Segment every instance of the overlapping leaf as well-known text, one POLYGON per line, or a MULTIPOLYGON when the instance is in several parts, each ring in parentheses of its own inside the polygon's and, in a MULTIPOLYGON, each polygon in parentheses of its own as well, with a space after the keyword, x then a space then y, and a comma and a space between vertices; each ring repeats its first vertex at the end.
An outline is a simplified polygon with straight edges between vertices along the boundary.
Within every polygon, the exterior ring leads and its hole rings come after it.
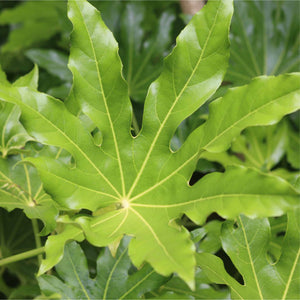
POLYGON ((300 252, 299 209, 288 214, 288 225, 279 260, 275 263, 268 261, 268 257, 267 252, 270 239, 270 225, 267 219, 260 219, 252 220, 242 216, 238 218, 238 228, 234 227, 232 222, 228 222, 223 230, 222 237, 222 243, 223 247, 243 277, 245 284, 241 285, 226 272, 220 259, 210 254, 203 253, 197 255, 197 262, 212 281, 228 285, 231 289, 231 295, 233 299, 298 299, 300 290, 299 271, 300 266, 299 261, 300 252))
MULTIPOLYGON (((1 259, 33 249, 35 246, 35 240, 31 222, 20 209, 9 213, 0 207, 0 258, 1 259)), ((22 298, 18 296, 18 292, 22 285, 24 289, 22 294, 32 298, 38 294, 37 287, 37 282, 34 274, 38 269, 38 262, 36 258, 32 258, 25 261, 21 264, 15 263, 0 267, 0 288, 2 295, 5 295, 9 299, 22 298), (15 285, 12 287, 12 282, 7 280, 7 278, 15 278, 13 283, 15 285), (30 291, 25 291, 25 287, 30 287, 30 291)))
POLYGON ((267 126, 247 128, 244 132, 233 141, 231 146, 230 153, 226 152, 220 153, 208 153, 210 152, 203 153, 202 157, 212 161, 216 161, 225 166, 235 164, 237 164, 249 167, 254 167, 262 171, 270 171, 274 166, 280 162, 288 147, 288 136, 290 132, 287 122, 284 121, 272 126, 267 126))
MULTIPOLYGON (((56 227, 55 219, 57 211, 51 198, 43 191, 42 184, 36 171, 33 167, 25 164, 19 164, 25 156, 37 156, 31 148, 23 149, 26 143, 33 139, 27 133, 19 120, 21 112, 19 107, 11 103, 1 102, 0 104, 2 107, 0 118, 2 130, 0 135, 2 142, 0 149, 2 153, 0 160, 0 206, 10 211, 16 208, 23 209, 25 214, 30 218, 41 219, 45 225, 44 233, 52 230, 56 227), (24 151, 24 155, 19 153, 24 151)), ((12 85, 8 82, 1 70, 2 80, 1 85, 9 87, 13 87, 28 86, 34 89, 37 89, 38 73, 36 66, 32 72, 20 78, 12 85)))
POLYGON ((92 279, 90 277, 85 256, 79 245, 74 242, 66 246, 64 257, 60 263, 56 266, 56 270, 61 279, 51 275, 43 275, 39 277, 39 282, 41 289, 46 296, 50 296, 54 294, 63 298, 78 299, 140 299, 146 293, 156 289, 169 279, 157 274, 148 264, 144 266, 139 270, 133 271, 131 263, 127 252, 129 239, 124 239, 119 246, 115 257, 112 256, 108 248, 104 249, 97 260, 97 276, 92 279))
POLYGON ((211 282, 200 268, 196 268, 195 279, 196 284, 195 286, 195 290, 192 291, 178 276, 173 276, 173 278, 165 284, 161 286, 161 288, 153 294, 156 295, 155 299, 227 299, 229 295, 228 289, 224 288, 223 289, 215 286, 210 285, 211 282))
POLYGON ((288 138, 287 155, 287 159, 288 161, 292 166, 293 167, 297 169, 300 169, 300 158, 299 154, 300 144, 300 137, 298 133, 291 128, 290 129, 288 132, 288 138))
POLYGON ((148 88, 152 81, 160 74, 162 66, 162 61, 165 54, 171 46, 171 36, 172 24, 175 18, 174 11, 166 10, 155 23, 152 19, 151 31, 146 29, 145 22, 146 16, 150 14, 151 10, 151 6, 139 3, 129 3, 126 6, 122 15, 121 25, 120 40, 121 45, 120 50, 120 55, 124 64, 124 74, 129 86, 129 93, 132 98, 137 101, 144 101, 148 88))
MULTIPOLYGON (((26 142, 33 139, 27 134, 26 131, 19 121, 20 114, 21 114, 20 110, 17 106, 10 103, 7 103, 0 101, 0 126, 1 130, 0 135, 0 152, 4 158, 8 155, 18 152, 21 148, 25 146, 26 142)), ((14 86, 30 85, 33 89, 37 86, 37 73, 34 71, 15 82, 14 86)), ((5 75, 0 66, 0 79, 1 85, 7 86, 11 85, 7 80, 5 75)))
POLYGON ((0 15, 0 24, 2 25, 6 24, 15 25, 9 35, 8 40, 2 47, 1 51, 5 53, 10 52, 16 52, 46 40, 53 36, 61 30, 61 24, 59 21, 59 10, 66 11, 66 3, 62 2, 51 2, 27 1, 18 6, 10 9, 3 10, 0 15))
POLYGON ((250 1, 240 0, 235 2, 235 12, 232 23, 231 34, 231 54, 230 65, 226 77, 227 80, 235 84, 242 84, 247 83, 255 76, 281 74, 287 72, 292 72, 299 71, 300 62, 298 49, 300 40, 299 29, 299 19, 298 14, 299 8, 299 2, 295 1, 250 1))
MULTIPOLYGON (((60 51, 52 49, 31 49, 26 51, 25 55, 33 62, 38 65, 45 70, 50 74, 60 79, 57 83, 54 83, 55 86, 51 86, 47 91, 47 93, 58 98, 65 99, 68 95, 70 91, 72 79, 72 75, 67 67, 68 58, 67 55, 60 51)), ((45 82, 50 80, 44 80, 45 82)))
POLYGON ((196 130, 178 152, 174 153, 169 149, 170 141, 179 123, 192 113, 212 95, 220 84, 226 69, 229 50, 228 31, 232 10, 231 0, 211 1, 194 18, 177 39, 177 45, 165 62, 162 74, 150 87, 145 104, 143 127, 139 135, 133 139, 130 132, 131 118, 131 107, 127 92, 127 86, 122 77, 117 45, 110 31, 106 28, 97 11, 84 0, 69 1, 69 15, 74 27, 69 66, 73 74, 73 96, 79 104, 83 113, 87 115, 99 129, 103 138, 101 146, 97 144, 78 118, 71 114, 60 101, 27 88, 11 88, 1 87, 0 98, 21 105, 23 123, 28 132, 41 142, 63 148, 73 156, 75 163, 73 168, 51 158, 35 158, 27 159, 35 164, 43 181, 45 188, 59 204, 69 209, 88 209, 94 211, 107 207, 92 217, 82 217, 74 218, 62 217, 59 221, 67 224, 63 233, 49 238, 46 247, 49 256, 39 271, 44 272, 58 262, 62 255, 63 245, 69 239, 83 240, 83 233, 91 243, 98 246, 106 246, 124 234, 135 236, 129 246, 129 254, 134 264, 139 267, 144 261, 149 262, 159 274, 166 275, 177 272, 192 288, 195 268, 194 246, 186 229, 177 225, 174 220, 185 213, 196 222, 202 223, 211 212, 216 211, 222 216, 231 218, 243 213, 253 216, 278 215, 298 202, 296 192, 287 184, 276 178, 243 168, 231 168, 223 174, 217 173, 205 177, 192 187, 187 184, 197 162, 200 150, 221 151, 227 148, 233 138, 245 127, 273 123, 284 115, 299 108, 299 75, 295 74, 271 78, 262 77, 255 80, 248 86, 234 89, 210 106, 211 114, 207 122, 196 130), (280 90, 273 88, 280 85, 280 90))
MULTIPOLYGON (((19 208, 23 210, 27 217, 34 219, 38 219, 42 220, 45 226, 43 233, 46 234, 53 230, 56 226, 56 219, 58 212, 58 210, 55 204, 49 195, 44 192, 42 183, 35 168, 25 163, 20 163, 28 156, 32 157, 38 155, 29 146, 26 149, 27 154, 23 154, 11 156, 5 159, 0 158, 0 206, 10 211, 16 208, 19 208)), ((47 152, 55 157, 57 151, 53 150, 54 153, 47 152)))

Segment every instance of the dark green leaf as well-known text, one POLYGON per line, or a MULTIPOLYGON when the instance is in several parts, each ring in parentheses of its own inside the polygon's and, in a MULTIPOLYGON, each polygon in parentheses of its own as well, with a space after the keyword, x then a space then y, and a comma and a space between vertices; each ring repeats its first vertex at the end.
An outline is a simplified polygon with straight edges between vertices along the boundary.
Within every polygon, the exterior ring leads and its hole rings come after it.
POLYGON ((260 219, 252 220, 243 216, 239 217, 236 229, 232 222, 227 222, 222 234, 222 244, 224 249, 231 259, 236 267, 242 275, 245 283, 241 285, 226 272, 220 259, 210 254, 198 254, 197 261, 200 266, 212 281, 228 285, 231 289, 231 294, 233 299, 298 299, 300 290, 299 271, 300 242, 299 219, 299 209, 288 213, 288 225, 279 260, 274 263, 268 259, 267 251, 270 239, 270 225, 267 219, 260 219))
POLYGON ((97 260, 97 276, 93 279, 89 278, 89 273, 85 256, 79 245, 74 242, 67 245, 65 249, 64 257, 60 263, 56 266, 56 270, 61 280, 56 277, 47 275, 43 275, 39 277, 40 286, 45 295, 51 295, 58 292, 62 298, 81 299, 140 299, 146 293, 156 289, 168 279, 155 273, 153 269, 148 265, 143 266, 139 271, 130 272, 132 267, 127 251, 128 239, 124 239, 121 243, 114 258, 108 248, 104 249, 97 260))
POLYGON ((299 27, 299 2, 295 1, 254 1, 240 0, 235 2, 235 12, 232 23, 231 32, 231 55, 230 66, 227 74, 226 79, 236 84, 241 84, 248 83, 252 77, 262 75, 271 75, 289 72, 299 71, 300 62, 299 57, 299 44, 300 40, 299 27))

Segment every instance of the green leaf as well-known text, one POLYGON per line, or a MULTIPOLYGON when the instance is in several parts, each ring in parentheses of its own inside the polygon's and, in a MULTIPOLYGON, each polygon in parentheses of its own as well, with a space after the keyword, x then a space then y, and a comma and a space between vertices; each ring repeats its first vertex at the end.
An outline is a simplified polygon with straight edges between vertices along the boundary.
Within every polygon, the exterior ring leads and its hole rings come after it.
POLYGON ((42 184, 35 168, 24 163, 21 163, 25 156, 24 154, 11 156, 6 159, 0 158, 0 206, 10 211, 17 208, 21 208, 29 219, 38 219, 42 220, 45 226, 42 233, 45 234, 51 232, 56 226, 56 221, 55 221, 58 211, 51 197, 44 192, 42 184))
POLYGON ((300 73, 295 73, 276 76, 278 77, 266 76, 258 77, 252 80, 250 84, 240 87, 229 89, 227 93, 222 97, 212 102, 209 107, 210 112, 207 122, 192 133, 186 143, 188 148, 194 139, 199 139, 200 143, 200 148, 210 152, 222 152, 228 148, 232 139, 238 135, 246 127, 262 125, 271 125, 279 121, 284 115, 300 109, 300 103, 299 84, 300 73))
POLYGON ((282 245, 284 240, 284 236, 286 231, 287 225, 287 215, 282 215, 284 216, 270 218, 268 219, 270 224, 271 233, 271 237, 269 245, 268 254, 270 258, 270 261, 276 262, 280 257, 282 249, 282 245))
POLYGON ((28 58, 51 74, 58 77, 64 82, 72 82, 72 76, 70 72, 67 68, 68 58, 66 54, 57 50, 47 49, 31 49, 25 52, 28 58))
MULTIPOLYGON (((30 152, 30 149, 22 150, 27 142, 33 139, 27 133, 19 121, 21 112, 19 107, 11 103, 0 102, 1 107, 0 124, 2 128, 1 134, 2 146, 0 150, 2 153, 2 158, 0 158, 0 205, 10 211, 16 208, 22 208, 27 217, 41 219, 45 226, 43 233, 47 233, 53 230, 56 225, 55 218, 58 212, 51 198, 43 191, 42 184, 34 168, 25 164, 19 164, 26 154, 8 156, 12 154, 17 154, 21 152, 30 152)), ((30 73, 18 79, 12 86, 8 81, 4 81, 4 85, 8 87, 17 87, 28 86, 36 90, 38 79, 38 70, 36 66, 30 73)), ((35 157, 36 153, 30 155, 35 157)))
POLYGON ((288 213, 288 221, 287 230, 283 244, 280 259, 275 263, 268 261, 267 252, 270 239, 270 225, 267 219, 258 219, 252 220, 242 216, 238 217, 237 229, 232 222, 227 222, 223 229, 222 238, 222 244, 224 249, 242 275, 245 283, 242 286, 225 271, 222 261, 218 258, 210 254, 202 253, 197 256, 197 262, 211 280, 215 282, 228 285, 231 289, 231 295, 233 299, 297 299, 299 296, 299 288, 300 284, 298 275, 299 267, 300 246, 299 215, 300 210, 298 209, 288 213))
POLYGON ((288 136, 287 156, 288 163, 289 162, 292 166, 293 167, 297 169, 300 169, 300 157, 299 153, 300 145, 300 138, 299 133, 294 131, 291 127, 289 127, 288 136))
POLYGON ((273 175, 278 176, 289 182, 296 190, 300 191, 300 171, 295 171, 293 172, 286 169, 280 168, 277 169, 273 171, 272 172, 273 175))
POLYGON ((193 291, 176 275, 169 281, 166 284, 162 285, 158 292, 160 296, 156 296, 155 299, 216 299, 227 299, 229 295, 229 289, 222 289, 210 286, 211 282, 200 268, 197 268, 195 276, 196 285, 193 291))
POLYGON ((7 42, 2 46, 1 50, 3 53, 12 52, 18 52, 31 46, 49 39, 61 30, 58 13, 58 9, 61 9, 67 5, 63 2, 42 1, 44 2, 34 1, 27 1, 13 8, 4 10, 0 13, 0 24, 19 25, 12 28, 14 28, 10 33, 7 42))
POLYGON ((202 154, 202 158, 218 162, 225 166, 236 164, 250 167, 254 167, 262 171, 268 172, 276 165, 280 162, 286 152, 288 141, 288 136, 290 133, 286 120, 271 126, 265 126, 253 127, 245 129, 242 134, 235 139, 232 143, 230 150, 231 153, 225 152, 221 153, 216 153, 206 152, 202 154))
MULTIPOLYGON (((63 147, 72 154, 76 162, 76 168, 72 171, 64 165, 50 159, 34 159, 36 164, 45 183, 45 187, 60 204, 70 208, 77 209, 84 207, 93 210, 114 203, 124 208, 112 211, 112 221, 120 223, 112 231, 106 230, 109 236, 102 240, 100 244, 106 244, 121 234, 134 234, 137 238, 131 243, 130 254, 138 267, 145 259, 154 265, 159 272, 166 275, 176 271, 191 284, 194 271, 193 247, 186 230, 167 226, 169 219, 167 215, 158 216, 151 221, 152 209, 134 209, 129 206, 129 200, 154 184, 153 178, 149 182, 147 174, 152 173, 152 161, 160 162, 155 157, 161 154, 161 143, 171 138, 172 132, 184 117, 193 111, 213 93, 221 82, 228 56, 228 45, 227 38, 232 9, 231 3, 222 1, 209 4, 206 11, 200 12, 182 34, 178 41, 178 45, 166 62, 165 70, 159 80, 153 84, 148 96, 145 113, 144 128, 139 139, 134 140, 130 134, 131 112, 126 85, 121 76, 121 64, 117 54, 117 45, 111 33, 106 29, 97 11, 85 1, 70 1, 69 16, 73 22, 74 28, 70 65, 74 78, 73 93, 78 100, 84 113, 88 115, 101 131, 103 136, 101 148, 97 147, 80 122, 64 108, 63 104, 42 94, 34 93, 28 89, 11 90, 5 93, 5 99, 19 104, 22 108, 24 125, 40 142, 63 147), (157 110, 159 114, 153 121, 148 117, 152 115, 152 106, 158 94, 165 101, 159 100, 157 110), (174 88, 165 89, 171 75, 174 80, 174 88), (174 251, 173 245, 179 241, 185 246, 174 251), (192 94, 198 94, 196 103, 189 100, 192 94), (187 42, 192 39, 197 41, 187 49, 187 42), (144 254, 144 243, 151 245, 148 251, 144 254), (203 27, 203 35, 197 34, 196 28, 203 27), (187 65, 182 57, 189 57, 191 65, 187 65), (218 69, 208 68, 209 64, 218 65, 218 69), (173 75, 171 66, 176 63, 176 69, 173 75), (82 199, 89 198, 88 202, 82 204, 82 199), (164 228, 159 224, 164 219, 164 228), (211 17, 207 24, 206 17, 211 17), (101 34, 101 38, 97 37, 96 33, 101 34)), ((173 153, 164 151, 168 158, 173 153)))
POLYGON ((156 79, 160 73, 162 68, 162 62, 163 58, 169 50, 171 46, 171 36, 172 24, 175 18, 174 12, 167 10, 156 20, 152 24, 150 31, 145 28, 146 18, 151 12, 151 6, 140 3, 131 3, 127 4, 122 15, 121 21, 120 44, 120 55, 124 64, 124 74, 128 84, 129 94, 135 101, 144 101, 148 88, 152 81, 156 79))
POLYGON ((108 248, 104 249, 97 260, 97 276, 93 279, 89 278, 89 273, 87 265, 87 261, 83 252, 78 244, 74 242, 66 245, 63 259, 55 268, 61 280, 54 276, 48 275, 43 275, 38 278, 41 289, 48 296, 55 293, 59 293, 62 298, 81 299, 140 299, 145 293, 156 289, 168 279, 155 273, 153 269, 148 265, 143 266, 140 270, 131 271, 132 266, 128 254, 127 248, 129 239, 124 239, 119 246, 115 257, 112 256, 108 248))
MULTIPOLYGON (((0 126, 1 130, 0 135, 0 153, 2 153, 2 157, 4 158, 9 155, 17 153, 25 146, 26 142, 27 142, 33 139, 28 135, 26 131, 19 121, 19 119, 21 112, 18 106, 14 105, 10 103, 6 103, 1 101, 0 104, 0 126)), ((31 72, 24 76, 18 79, 12 86, 29 86, 34 89, 37 88, 38 74, 38 70, 36 66, 31 72)), ((8 87, 12 85, 7 81, 5 74, 0 67, 1 84, 2 84, 8 87)))
MULTIPOLYGON (((24 214, 21 210, 15 210, 11 212, 7 212, 2 208, 0 208, 0 250, 1 248, 0 259, 12 256, 35 248, 35 242, 34 233, 32 229, 32 224, 28 218, 24 214)), ((31 292, 27 292, 32 298, 37 295, 36 288, 38 285, 34 274, 38 271, 38 262, 36 258, 31 258, 23 261, 21 264, 13 263, 0 267, 0 287, 2 295, 4 295, 9 299, 21 298, 17 296, 18 290, 17 286, 12 287, 12 280, 8 278, 15 278, 14 282, 18 281, 22 283, 23 286, 32 286, 31 292), (15 293, 16 297, 13 296, 15 293)))
POLYGON ((228 33, 232 11, 232 2, 227 0, 211 1, 196 15, 180 35, 171 55, 166 58, 161 76, 150 86, 145 103, 143 126, 138 136, 134 138, 130 133, 131 117, 131 107, 126 84, 123 79, 117 44, 110 31, 106 28, 97 11, 86 0, 69 1, 69 17, 73 23, 72 46, 69 65, 74 77, 72 94, 83 112, 96 126, 101 133, 102 141, 100 146, 78 118, 71 114, 62 102, 28 88, 9 88, 4 86, 0 88, 0 99, 20 105, 22 112, 22 121, 27 131, 40 142, 62 148, 69 152, 75 161, 73 167, 49 157, 26 158, 37 167, 45 188, 58 204, 69 210, 90 209, 95 216, 84 216, 74 213, 73 217, 64 215, 58 221, 66 225, 62 233, 49 238, 46 247, 47 257, 40 269, 41 274, 61 260, 64 243, 72 239, 81 240, 85 237, 95 246, 107 246, 125 234, 134 237, 129 244, 129 255, 135 266, 139 267, 146 261, 160 274, 166 276, 176 272, 190 287, 194 287, 195 250, 188 231, 175 222, 184 213, 197 223, 203 223, 208 215, 215 211, 225 218, 233 218, 242 213, 251 216, 266 216, 279 215, 298 204, 298 194, 289 184, 273 176, 268 176, 247 168, 232 168, 223 173, 216 173, 206 176, 191 188, 188 183, 197 163, 200 149, 222 151, 241 130, 248 126, 267 124, 277 121, 284 115, 299 108, 299 75, 295 74, 272 78, 257 78, 250 85, 229 91, 225 96, 212 104, 212 113, 207 122, 196 131, 180 150, 174 153, 169 147, 172 136, 180 123, 206 101, 216 90, 221 83, 226 69, 229 50, 228 33), (224 112, 224 119, 219 118, 221 108, 224 112), (282 86, 280 90, 273 90, 278 85, 282 86))
POLYGON ((222 224, 222 222, 217 220, 214 220, 209 222, 202 227, 196 229, 191 232, 191 236, 194 243, 196 243, 196 250, 197 252, 201 252, 216 253, 221 247, 221 242, 219 237, 222 224))
POLYGON ((298 49, 300 40, 299 29, 299 19, 298 14, 299 8, 299 2, 295 1, 252 1, 241 0, 235 2, 235 13, 232 21, 231 34, 231 53, 230 66, 225 79, 235 84, 242 84, 247 83, 255 76, 281 74, 287 72, 299 71, 300 62, 298 49))

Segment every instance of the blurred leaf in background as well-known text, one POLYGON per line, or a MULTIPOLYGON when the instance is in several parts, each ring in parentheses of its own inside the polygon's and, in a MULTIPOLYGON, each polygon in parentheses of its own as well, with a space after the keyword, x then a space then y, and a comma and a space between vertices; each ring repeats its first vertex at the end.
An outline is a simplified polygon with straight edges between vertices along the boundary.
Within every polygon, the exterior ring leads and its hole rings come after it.
POLYGON ((9 25, 10 30, 9 31, 6 42, 2 43, 0 54, 1 63, 5 71, 15 78, 14 73, 25 73, 32 66, 24 56, 25 50, 33 47, 42 46, 47 47, 55 45, 67 49, 69 41, 69 33, 71 29, 70 23, 66 21, 66 17, 67 1, 44 1, 30 1, 22 2, 18 5, 12 8, 3 9, 0 14, 0 25, 9 25))
POLYGON ((299 49, 300 37, 299 32, 300 20, 299 15, 300 5, 299 1, 255 1, 240 0, 235 2, 235 11, 232 22, 231 33, 231 52, 230 65, 225 80, 229 81, 236 85, 247 83, 255 76, 264 75, 275 75, 288 72, 299 71, 300 62, 299 49))
MULTIPOLYGON (((0 208, 0 259, 7 257, 33 249, 36 247, 34 234, 30 220, 25 215, 21 210, 15 210, 9 213, 2 208, 0 208)), ((22 263, 14 263, 3 266, 0 267, 0 298, 11 297, 8 299, 32 299, 40 293, 35 276, 38 269, 38 261, 36 257, 35 257, 22 261, 22 263)))

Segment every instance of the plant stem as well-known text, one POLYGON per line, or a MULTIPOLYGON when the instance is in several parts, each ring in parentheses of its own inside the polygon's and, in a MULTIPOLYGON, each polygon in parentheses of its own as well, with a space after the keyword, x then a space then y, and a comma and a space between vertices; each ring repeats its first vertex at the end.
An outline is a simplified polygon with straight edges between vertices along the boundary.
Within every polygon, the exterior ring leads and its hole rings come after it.
MULTIPOLYGON (((32 225, 35 239, 36 247, 41 249, 42 245, 39 233, 38 221, 35 219, 30 220, 32 221, 32 225)), ((38 256, 38 261, 40 265, 42 261, 42 256, 40 253, 38 256)))
POLYGON ((8 264, 12 263, 29 258, 36 256, 43 253, 45 250, 44 246, 39 248, 35 249, 24 252, 16 255, 1 259, 0 262, 0 267, 8 264))

